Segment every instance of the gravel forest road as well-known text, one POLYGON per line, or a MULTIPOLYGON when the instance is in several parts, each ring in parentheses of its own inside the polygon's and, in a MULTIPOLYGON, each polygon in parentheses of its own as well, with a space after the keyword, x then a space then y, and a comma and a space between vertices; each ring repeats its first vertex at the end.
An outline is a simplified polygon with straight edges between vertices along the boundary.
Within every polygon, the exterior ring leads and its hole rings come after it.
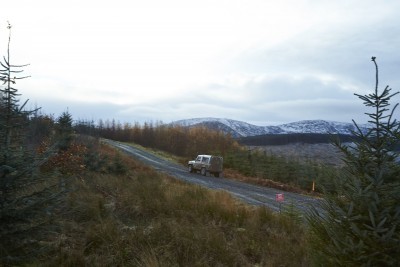
POLYGON ((305 211, 309 209, 311 205, 318 206, 319 199, 295 193, 283 191, 276 189, 254 185, 221 177, 219 178, 207 176, 202 176, 199 174, 193 173, 189 173, 187 167, 163 159, 143 150, 118 142, 110 140, 104 140, 105 143, 117 148, 159 171, 189 183, 200 185, 210 189, 227 191, 235 197, 250 205, 264 205, 275 211, 279 211, 288 205, 292 205, 301 211, 305 211), (276 202, 276 194, 284 194, 284 202, 276 202))

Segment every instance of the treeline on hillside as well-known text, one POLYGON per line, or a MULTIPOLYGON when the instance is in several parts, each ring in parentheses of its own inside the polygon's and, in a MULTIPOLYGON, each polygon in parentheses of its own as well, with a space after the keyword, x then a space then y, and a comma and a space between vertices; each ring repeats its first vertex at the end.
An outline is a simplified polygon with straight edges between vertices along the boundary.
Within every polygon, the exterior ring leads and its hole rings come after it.
POLYGON ((231 137, 222 132, 217 131, 213 131, 205 127, 201 127, 189 128, 181 126, 147 122, 142 125, 138 123, 132 124, 127 123, 122 124, 113 120, 104 122, 100 120, 97 126, 92 122, 80 121, 76 123, 75 129, 80 133, 94 135, 109 139, 125 142, 132 142, 147 147, 159 149, 179 156, 188 157, 193 157, 199 154, 212 154, 225 156, 229 151, 236 150, 240 147, 235 140, 231 137))
POLYGON ((235 170, 244 175, 256 178, 267 179, 286 184, 306 190, 310 190, 314 180, 318 186, 323 184, 330 190, 334 190, 334 185, 330 183, 331 176, 336 170, 326 167, 322 168, 312 162, 306 163, 286 159, 256 151, 251 151, 240 145, 231 137, 222 132, 215 131, 203 126, 190 128, 179 126, 174 126, 157 123, 156 124, 148 123, 141 125, 137 123, 133 125, 127 124, 123 125, 114 121, 100 121, 97 126, 92 122, 81 121, 76 123, 75 128, 78 133, 87 134, 100 136, 106 138, 124 142, 133 142, 147 147, 159 149, 179 156, 192 158, 198 154, 211 154, 222 155, 224 158, 224 167, 235 170))
POLYGON ((306 143, 310 144, 325 143, 332 143, 335 139, 339 139, 342 143, 349 142, 353 142, 356 137, 350 135, 338 134, 325 134, 303 133, 295 133, 291 134, 270 134, 254 136, 242 137, 237 140, 241 144, 251 146, 255 146, 286 145, 292 143, 306 143))

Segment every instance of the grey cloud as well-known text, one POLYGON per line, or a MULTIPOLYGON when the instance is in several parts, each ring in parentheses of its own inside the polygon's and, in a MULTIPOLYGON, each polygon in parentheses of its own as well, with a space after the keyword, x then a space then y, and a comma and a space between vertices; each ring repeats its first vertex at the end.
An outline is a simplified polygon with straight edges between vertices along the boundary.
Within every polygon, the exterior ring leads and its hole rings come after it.
MULTIPOLYGON (((199 117, 222 117, 241 120, 262 125, 271 125, 308 119, 322 119, 327 120, 349 122, 353 119, 364 124, 367 119, 363 112, 367 111, 360 100, 355 96, 352 90, 342 88, 340 81, 334 79, 326 81, 317 76, 307 75, 294 78, 287 75, 279 75, 272 78, 266 77, 262 79, 257 78, 251 79, 241 85, 217 84, 211 84, 202 88, 196 88, 184 95, 167 99, 161 102, 144 103, 125 107, 120 114, 137 118, 154 120, 161 119, 167 122, 180 119, 199 117), (142 118, 140 114, 147 114, 146 118, 142 118)), ((393 101, 398 103, 398 97, 393 101)))
POLYGON ((398 83, 399 79, 397 74, 400 63, 400 59, 397 55, 400 41, 400 27, 398 27, 398 15, 390 17, 386 17, 377 22, 346 25, 342 27, 321 29, 316 24, 316 29, 311 29, 294 37, 290 40, 271 48, 250 50, 238 57, 233 64, 239 68, 246 67, 249 71, 269 73, 313 73, 317 72, 324 73, 330 73, 343 77, 349 81, 365 83, 367 86, 373 79, 374 67, 370 62, 371 56, 376 56, 381 70, 382 81, 391 84, 398 83))
MULTIPOLYGON (((321 28, 315 27, 271 48, 256 48, 248 50, 233 59, 223 71, 229 74, 251 73, 246 82, 240 84, 219 82, 214 82, 195 88, 188 88, 184 95, 176 96, 166 99, 127 105, 117 105, 109 103, 88 104, 88 103, 46 101, 38 104, 46 110, 50 110, 58 115, 68 107, 74 118, 89 119, 115 119, 128 122, 138 122, 162 120, 166 122, 195 117, 222 117, 246 121, 260 125, 269 125, 308 119, 320 119, 349 122, 354 119, 363 123, 366 119, 364 112, 368 111, 354 93, 364 94, 373 90, 375 82, 375 67, 370 61, 371 56, 377 56, 380 72, 380 84, 382 88, 388 84, 396 91, 400 91, 400 84, 398 46, 400 42, 400 30, 397 17, 389 16, 382 20, 370 21, 367 16, 362 24, 350 24, 345 27, 321 28), (326 79, 322 75, 327 75, 331 79, 326 79)), ((399 102, 399 96, 393 99, 393 103, 399 102)))
MULTIPOLYGON (((127 105, 117 105, 108 103, 92 104, 87 103, 46 101, 36 104, 43 107, 43 113, 50 109, 56 117, 68 108, 69 112, 73 115, 75 119, 94 120, 96 123, 99 119, 108 120, 115 119, 123 123, 126 122, 132 123, 137 122, 162 121, 167 123, 171 121, 182 119, 200 117, 221 117, 241 120, 258 125, 273 125, 307 119, 322 119, 327 120, 349 122, 353 119, 361 123, 366 122, 366 117, 363 113, 367 111, 359 99, 350 93, 348 99, 342 98, 327 98, 322 95, 313 97, 302 98, 294 97, 289 97, 290 92, 287 92, 286 99, 282 97, 271 100, 263 95, 259 95, 259 101, 247 100, 232 102, 228 105, 224 99, 215 98, 207 96, 201 100, 196 97, 199 95, 189 95, 172 98, 165 101, 127 105)), ((252 93, 252 88, 247 87, 242 89, 247 90, 249 94, 254 94, 258 88, 252 93)), ((396 100, 399 102, 399 96, 396 100)))
MULTIPOLYGON (((40 112, 44 114, 51 115, 57 117, 63 112, 68 110, 72 115, 75 120, 92 120, 97 121, 100 119, 108 119, 117 118, 118 112, 121 106, 109 103, 90 103, 71 101, 58 100, 42 99, 38 100, 40 101, 36 101, 34 105, 41 108, 40 112)), ((33 105, 31 101, 31 105, 33 105)))
POLYGON ((334 80, 324 80, 316 76, 307 75, 296 78, 289 75, 281 75, 271 79, 267 79, 257 84, 248 85, 246 89, 253 97, 254 101, 278 101, 285 100, 327 98, 348 98, 349 94, 348 90, 344 90, 338 82, 334 80))

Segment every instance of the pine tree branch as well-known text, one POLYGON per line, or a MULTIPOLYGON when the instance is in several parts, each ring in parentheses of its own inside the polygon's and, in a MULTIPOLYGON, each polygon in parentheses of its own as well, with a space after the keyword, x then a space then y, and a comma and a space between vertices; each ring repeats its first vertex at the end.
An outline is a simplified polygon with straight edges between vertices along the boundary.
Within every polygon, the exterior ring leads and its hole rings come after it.
POLYGON ((21 65, 8 65, 11 67, 19 68, 28 66, 31 64, 25 64, 21 65))

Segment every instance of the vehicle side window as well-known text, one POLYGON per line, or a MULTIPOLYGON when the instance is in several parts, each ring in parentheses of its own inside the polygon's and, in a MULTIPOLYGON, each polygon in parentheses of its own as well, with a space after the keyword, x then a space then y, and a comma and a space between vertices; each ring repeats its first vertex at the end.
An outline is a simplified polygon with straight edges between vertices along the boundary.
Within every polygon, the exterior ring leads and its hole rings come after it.
POLYGON ((203 156, 202 162, 204 163, 208 163, 208 159, 210 158, 204 157, 203 156))

